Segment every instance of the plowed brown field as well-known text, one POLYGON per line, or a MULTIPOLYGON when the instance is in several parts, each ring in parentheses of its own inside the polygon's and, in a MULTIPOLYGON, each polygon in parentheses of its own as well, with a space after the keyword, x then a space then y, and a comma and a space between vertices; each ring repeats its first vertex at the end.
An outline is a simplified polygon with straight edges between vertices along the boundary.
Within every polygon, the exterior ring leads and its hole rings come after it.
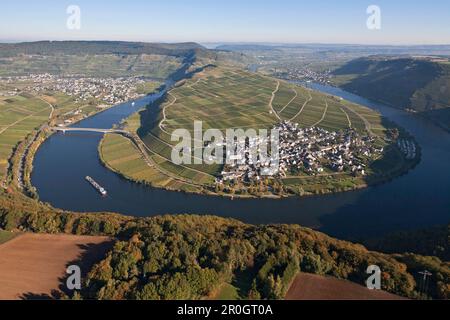
POLYGON ((82 273, 87 272, 93 264, 103 258, 106 252, 112 245, 111 239, 104 237, 97 237, 62 235, 24 234, 10 241, 0 245, 0 300, 11 299, 47 299, 57 296, 59 291, 65 287, 66 267, 73 264, 81 267, 82 273))
POLYGON ((307 274, 304 273, 297 276, 289 290, 286 296, 286 300, 403 300, 404 298, 382 291, 374 290, 370 290, 363 286, 347 281, 334 278, 318 276, 319 275, 307 274))

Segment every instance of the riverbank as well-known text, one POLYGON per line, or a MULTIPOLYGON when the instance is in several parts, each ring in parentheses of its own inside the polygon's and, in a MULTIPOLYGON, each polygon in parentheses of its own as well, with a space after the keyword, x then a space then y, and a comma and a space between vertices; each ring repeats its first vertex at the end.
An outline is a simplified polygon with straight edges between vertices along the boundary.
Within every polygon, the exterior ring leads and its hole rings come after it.
MULTIPOLYGON (((334 120, 324 125, 339 128, 356 126, 357 130, 370 133, 376 140, 377 147, 384 148, 383 154, 375 159, 363 158, 366 163, 365 174, 359 175, 346 172, 333 172, 327 169, 325 173, 306 174, 302 172, 279 179, 268 178, 257 183, 236 182, 232 183, 215 183, 224 166, 190 165, 176 166, 170 159, 172 145, 167 140, 168 133, 163 124, 169 111, 175 113, 175 118, 179 118, 178 111, 171 111, 175 102, 180 103, 179 108, 184 109, 186 102, 176 100, 171 92, 161 103, 148 106, 143 110, 123 120, 121 126, 132 134, 139 143, 127 143, 127 138, 116 136, 105 136, 99 144, 98 153, 104 166, 131 181, 155 188, 170 191, 177 191, 191 194, 215 196, 237 199, 281 199, 298 196, 302 197, 335 194, 358 190, 388 182, 409 172, 420 162, 420 152, 416 153, 414 159, 407 159, 395 145, 396 139, 406 139, 414 144, 419 151, 419 144, 405 131, 370 109, 354 104, 345 104, 338 96, 330 96, 335 103, 341 103, 343 107, 334 109, 328 103, 318 117, 311 123, 320 123, 324 121, 328 112, 334 120), (393 142, 387 132, 392 130, 398 132, 393 142), (347 115, 336 120, 336 115, 342 113, 347 115), (348 113, 342 110, 342 108, 348 108, 348 113)), ((204 86, 205 74, 176 86, 174 90, 195 90, 195 86, 204 86)), ((298 97, 298 92, 293 98, 285 99, 287 103, 280 113, 288 107, 298 97)), ((299 112, 309 112, 304 110, 309 100, 307 100, 299 112)), ((271 105, 276 100, 272 91, 271 105)), ((215 70, 209 71, 214 74, 224 72, 215 70)), ((278 81, 276 92, 282 85, 278 81)), ((314 112, 306 117, 316 116, 314 112)), ((263 83, 269 81, 264 77, 263 83)), ((298 114, 298 110, 291 110, 298 114)), ((227 70, 231 75, 233 71, 227 70)), ((211 122, 210 127, 215 127, 211 122)))
MULTIPOLYGON (((434 118, 431 114, 433 112, 440 112, 446 109, 437 109, 431 110, 427 112, 418 112, 417 110, 406 108, 400 108, 395 104, 390 102, 383 99, 378 99, 373 96, 361 96, 367 99, 396 109, 404 111, 421 118, 431 122, 435 125, 439 127, 443 130, 450 134, 450 128, 449 123, 443 123, 434 118)), ((351 88, 345 88, 346 91, 355 95, 359 95, 361 93, 356 90, 351 90, 351 88)), ((338 83, 331 82, 327 85, 344 90, 338 83)), ((448 114, 446 117, 448 118, 448 114)), ((450 112, 447 113, 450 114, 450 112)))
MULTIPOLYGON (((379 106, 361 98, 355 102, 381 111, 383 115, 403 126, 416 137, 423 150, 420 164, 410 173, 394 179, 390 182, 354 191, 316 196, 294 197, 282 198, 284 200, 234 197, 234 202, 224 197, 168 191, 135 183, 123 178, 103 165, 99 159, 99 144, 103 135, 85 133, 54 135, 44 142, 36 156, 32 178, 33 184, 38 189, 40 200, 50 203, 55 207, 78 212, 118 212, 132 216, 154 216, 162 213, 185 214, 206 213, 235 218, 245 222, 262 224, 271 223, 294 223, 321 229, 329 234, 346 239, 356 239, 379 236, 389 232, 444 223, 448 223, 448 199, 442 190, 447 190, 450 186, 442 174, 447 168, 447 161, 450 157, 445 146, 450 146, 450 142, 441 136, 441 131, 429 126, 424 128, 421 120, 395 109, 379 106), (83 178, 87 175, 92 176, 108 190, 109 197, 102 198, 87 185, 83 178), (376 221, 369 222, 366 216, 377 216, 376 221), (434 199, 433 211, 430 215, 430 199, 434 199), (60 176, 64 179, 63 185, 60 176)), ((149 102, 140 102, 134 107, 128 104, 111 109, 99 117, 89 119, 78 125, 86 127, 109 128, 146 106, 149 102)), ((354 101, 355 97, 343 92, 333 92, 354 101)))

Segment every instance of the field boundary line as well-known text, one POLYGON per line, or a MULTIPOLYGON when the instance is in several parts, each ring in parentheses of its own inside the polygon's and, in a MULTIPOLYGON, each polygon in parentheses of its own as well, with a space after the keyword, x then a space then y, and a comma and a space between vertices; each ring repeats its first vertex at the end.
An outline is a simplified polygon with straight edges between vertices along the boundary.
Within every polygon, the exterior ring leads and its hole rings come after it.
MULTIPOLYGON (((212 175, 202 171, 192 168, 180 164, 180 165, 175 164, 172 160, 167 158, 160 154, 154 151, 141 140, 144 146, 144 148, 156 155, 173 164, 183 168, 189 170, 208 176, 213 178, 217 178, 216 177, 212 175)), ((149 132, 149 134, 162 143, 165 144, 173 149, 174 146, 173 146, 154 135, 153 133, 149 132)), ((158 166, 157 164, 154 165, 158 166)))
POLYGON ((347 112, 341 107, 340 106, 340 110, 346 115, 348 122, 350 130, 352 127, 352 123, 350 118, 347 112))
POLYGON ((280 85, 281 84, 279 80, 277 80, 277 84, 276 88, 272 93, 272 94, 271 98, 269 102, 269 106, 271 110, 272 114, 273 113, 281 122, 282 120, 275 110, 274 110, 273 106, 273 102, 275 98, 277 92, 278 92, 280 85))
POLYGON ((25 120, 30 118, 48 109, 49 108, 46 108, 44 109, 29 115, 21 119, 20 119, 13 123, 0 130, 0 134, 3 134, 5 131, 14 126, 25 120))
POLYGON ((321 119, 310 127, 314 127, 318 125, 322 122, 323 122, 326 116, 329 106, 326 98, 325 101, 326 106, 323 114, 321 119))
MULTIPOLYGON (((156 170, 165 176, 182 183, 196 187, 203 187, 203 185, 197 184, 191 180, 178 176, 167 171, 162 168, 157 164, 149 157, 147 153, 138 146, 138 151, 143 155, 146 160, 144 160, 149 167, 156 170)), ((153 154, 162 158, 167 161, 173 163, 173 162, 152 150, 137 136, 133 134, 133 139, 127 138, 135 145, 141 145, 147 150, 153 154)), ((194 169, 188 168, 184 168, 187 169, 192 170, 194 169)), ((197 171, 206 175, 206 173, 197 171)))
POLYGON ((292 89, 295 93, 294 99, 293 97, 279 112, 280 115, 298 96, 298 94, 297 90, 293 89, 292 89))
POLYGON ((311 91, 308 91, 309 97, 305 102, 299 112, 290 119, 288 120, 291 121, 292 121, 299 116, 300 116, 300 115, 303 111, 307 104, 313 100, 312 96, 310 92, 311 91))
POLYGON ((350 106, 346 106, 342 104, 341 104, 342 106, 359 117, 364 123, 367 131, 370 135, 380 137, 372 131, 372 127, 369 121, 364 117, 356 111, 349 107, 350 106))

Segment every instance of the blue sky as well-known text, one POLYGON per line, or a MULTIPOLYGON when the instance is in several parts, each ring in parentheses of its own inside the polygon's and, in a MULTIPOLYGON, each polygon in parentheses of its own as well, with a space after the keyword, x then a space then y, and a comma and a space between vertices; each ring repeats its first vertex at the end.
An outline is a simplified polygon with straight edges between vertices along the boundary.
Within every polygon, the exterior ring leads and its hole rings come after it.
POLYGON ((0 3, 0 40, 66 40, 87 39, 176 42, 180 41, 213 42, 268 42, 291 43, 349 43, 372 44, 450 44, 450 1, 446 0, 425 1, 421 0, 293 0, 221 0, 121 0, 74 0, 70 1, 60 0, 13 0, 0 3), (366 26, 367 15, 366 10, 369 5, 378 5, 381 9, 382 19, 381 30, 369 31, 366 26), (66 8, 70 5, 78 5, 81 10, 81 30, 68 30, 66 26, 67 15, 66 8))

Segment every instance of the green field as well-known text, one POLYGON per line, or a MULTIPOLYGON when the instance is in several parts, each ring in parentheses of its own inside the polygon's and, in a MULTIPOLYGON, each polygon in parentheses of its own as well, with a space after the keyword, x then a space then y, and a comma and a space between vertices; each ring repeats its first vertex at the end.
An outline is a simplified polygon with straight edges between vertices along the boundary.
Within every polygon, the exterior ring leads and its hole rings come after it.
POLYGON ((18 235, 13 233, 12 232, 0 230, 0 245, 9 241, 15 237, 18 235))
POLYGON ((450 131, 450 92, 447 88, 450 84, 450 63, 444 59, 392 57, 374 56, 353 60, 334 71, 333 83, 348 91, 353 92, 359 95, 397 108, 411 110, 432 120, 445 129, 450 131))
POLYGON ((51 112, 51 108, 48 103, 38 97, 32 97, 21 95, 11 97, 0 96, 0 178, 3 179, 5 177, 8 165, 8 160, 17 144, 21 141, 25 139, 30 132, 38 128, 47 121, 51 112))
MULTIPOLYGON (((336 131, 351 127, 363 134, 378 135, 380 147, 385 145, 386 129, 387 124, 381 115, 370 109, 343 100, 275 79, 237 69, 219 68, 210 68, 191 79, 179 84, 168 93, 166 100, 160 107, 157 117, 148 116, 146 112, 132 116, 126 125, 130 131, 135 132, 141 124, 145 124, 140 133, 154 164, 160 171, 156 174, 154 169, 133 161, 141 155, 138 149, 134 149, 135 155, 131 157, 129 152, 120 151, 110 160, 114 144, 123 137, 107 138, 103 141, 102 148, 106 161, 111 168, 135 180, 144 181, 152 185, 172 189, 176 185, 188 184, 191 191, 193 185, 203 185, 210 191, 214 186, 214 178, 220 175, 223 167, 219 165, 203 165, 188 164, 180 166, 172 163, 171 156, 173 146, 177 143, 171 141, 171 133, 177 129, 187 129, 194 135, 194 121, 202 120, 204 131, 210 128, 219 129, 224 133, 227 128, 260 129, 269 129, 282 120, 286 120, 297 123, 304 127, 318 126, 330 131, 336 131), (169 180, 160 178, 161 170, 169 180), (174 181, 172 177, 178 177, 180 181, 174 181)), ((330 173, 320 177, 303 176, 287 177, 282 182, 291 193, 327 193, 336 190, 350 190, 367 183, 363 180, 344 174, 338 175, 330 173)), ((194 191, 198 191, 202 188, 194 187, 194 191)))

